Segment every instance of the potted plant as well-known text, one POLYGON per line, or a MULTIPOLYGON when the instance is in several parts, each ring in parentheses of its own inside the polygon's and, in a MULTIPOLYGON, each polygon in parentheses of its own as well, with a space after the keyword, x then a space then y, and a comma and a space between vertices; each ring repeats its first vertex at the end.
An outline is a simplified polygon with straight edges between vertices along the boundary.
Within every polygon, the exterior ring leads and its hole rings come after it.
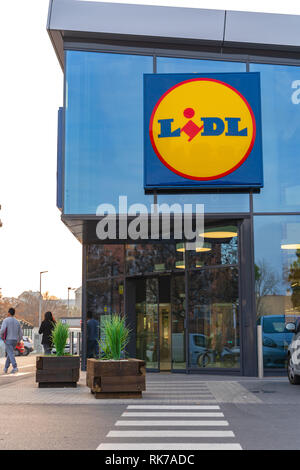
POLYGON ((141 360, 129 358, 125 358, 125 351, 129 341, 130 331, 125 324, 125 318, 118 315, 112 315, 111 317, 104 320, 102 331, 103 340, 99 342, 100 355, 99 359, 88 359, 86 381, 87 385, 96 398, 142 398, 142 393, 145 389, 145 362, 141 360))
POLYGON ((39 388, 56 387, 76 387, 79 379, 80 371, 80 357, 67 354, 65 352, 66 345, 69 334, 69 326, 59 321, 56 324, 52 332, 52 339, 55 349, 55 355, 42 355, 36 357, 36 381, 38 384, 39 388))

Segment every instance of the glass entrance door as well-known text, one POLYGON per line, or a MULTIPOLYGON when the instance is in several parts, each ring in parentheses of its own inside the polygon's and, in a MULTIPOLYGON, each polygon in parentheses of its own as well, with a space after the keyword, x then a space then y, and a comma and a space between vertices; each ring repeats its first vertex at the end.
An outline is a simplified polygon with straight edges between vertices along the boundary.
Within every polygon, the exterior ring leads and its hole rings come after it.
POLYGON ((179 369, 184 369, 186 366, 185 349, 185 288, 184 273, 177 275, 171 275, 155 276, 142 279, 136 280, 136 323, 137 327, 136 334, 136 356, 146 361, 146 367, 153 370, 168 371, 179 369))
POLYGON ((159 304, 159 325, 160 347, 160 371, 171 371, 171 306, 169 302, 165 304, 159 304))

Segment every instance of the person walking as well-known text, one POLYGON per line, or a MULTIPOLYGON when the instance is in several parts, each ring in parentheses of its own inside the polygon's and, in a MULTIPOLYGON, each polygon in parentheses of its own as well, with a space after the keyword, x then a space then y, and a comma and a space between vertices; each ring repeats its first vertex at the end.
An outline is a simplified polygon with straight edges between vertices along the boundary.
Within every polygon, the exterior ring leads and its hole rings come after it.
POLYGON ((8 311, 8 317, 3 320, 0 332, 0 337, 4 340, 5 344, 5 349, 7 356, 4 369, 4 373, 7 373, 10 365, 12 365, 13 368, 11 372, 13 374, 18 372, 17 364, 15 358, 14 351, 17 343, 21 341, 23 337, 23 334, 21 326, 18 320, 14 317, 15 313, 15 309, 11 307, 8 311))
POLYGON ((51 312, 49 311, 45 313, 44 320, 43 320, 39 329, 39 334, 43 334, 42 339, 41 343, 42 343, 44 350, 45 355, 50 355, 53 347, 52 336, 52 332, 55 326, 56 322, 51 312))
POLYGON ((87 314, 87 358, 98 358, 99 354, 98 339, 99 341, 99 327, 98 322, 94 319, 91 311, 88 311, 87 314))

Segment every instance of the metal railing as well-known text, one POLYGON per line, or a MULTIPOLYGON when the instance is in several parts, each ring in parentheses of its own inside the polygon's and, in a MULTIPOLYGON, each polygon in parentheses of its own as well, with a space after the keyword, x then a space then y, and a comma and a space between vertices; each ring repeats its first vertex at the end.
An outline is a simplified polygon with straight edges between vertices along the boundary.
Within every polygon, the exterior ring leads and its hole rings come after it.
POLYGON ((69 335, 70 354, 73 355, 80 355, 81 357, 82 345, 82 336, 81 332, 77 331, 78 332, 71 331, 69 335))

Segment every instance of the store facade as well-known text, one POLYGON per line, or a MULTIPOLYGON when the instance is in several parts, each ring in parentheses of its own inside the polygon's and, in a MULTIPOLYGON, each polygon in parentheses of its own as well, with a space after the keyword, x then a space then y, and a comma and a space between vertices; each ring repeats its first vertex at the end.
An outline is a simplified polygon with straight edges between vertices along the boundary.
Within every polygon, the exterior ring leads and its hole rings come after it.
POLYGON ((284 370, 289 335, 285 329, 285 322, 300 315, 300 184, 300 61, 297 57, 300 45, 296 32, 299 18, 279 15, 265 15, 218 11, 106 4, 95 2, 52 0, 49 11, 48 30, 65 75, 64 105, 59 115, 58 206, 62 212, 62 220, 83 245, 83 337, 85 342, 85 314, 90 309, 100 320, 113 313, 125 315, 132 332, 129 354, 146 360, 148 370, 156 371, 235 374, 253 376, 257 374, 256 325, 263 323, 265 371, 273 374, 284 370), (208 74, 249 74, 258 73, 260 78, 263 179, 262 187, 240 188, 144 188, 144 76, 151 74, 208 74), (98 239, 97 228, 102 216, 96 211, 101 203, 121 214, 119 196, 126 196, 127 208, 140 203, 150 211, 154 203, 163 217, 165 204, 178 207, 189 204, 193 213, 196 204, 204 204, 203 245, 197 249, 187 249, 186 240, 171 235, 170 239, 137 239, 128 235, 105 240, 98 239), (127 19, 121 26, 117 19, 120 15, 127 19))

